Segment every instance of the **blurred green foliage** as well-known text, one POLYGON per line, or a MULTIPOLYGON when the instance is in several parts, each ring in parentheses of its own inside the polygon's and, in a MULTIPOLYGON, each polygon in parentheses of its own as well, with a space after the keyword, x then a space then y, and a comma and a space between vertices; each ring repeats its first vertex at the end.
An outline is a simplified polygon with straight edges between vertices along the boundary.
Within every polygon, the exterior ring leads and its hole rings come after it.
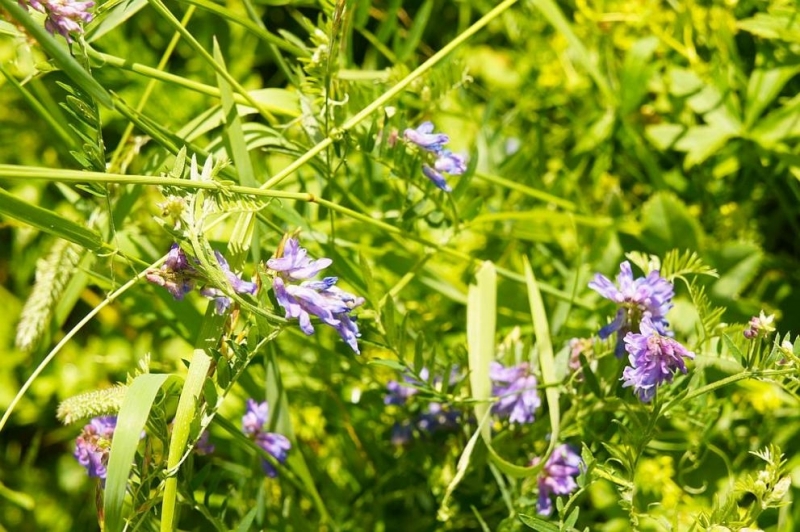
MULTIPOLYGON (((495 6, 494 1, 422 2, 190 1, 165 5, 197 42, 180 38, 168 54, 175 30, 158 1, 103 2, 87 29, 86 42, 48 56, 9 19, 0 21, 0 183, 5 191, 40 211, 0 201, 0 287, 8 318, 0 323, 0 407, 2 411, 55 343, 112 292, 166 252, 173 238, 156 223, 163 196, 156 186, 68 183, 59 168, 156 177, 171 172, 179 149, 234 158, 238 145, 253 168, 249 178, 243 158, 222 170, 219 178, 251 187, 262 185, 327 137, 331 144, 272 189, 311 194, 376 221, 371 224, 319 203, 275 199, 259 212, 245 273, 256 276, 286 231, 299 227, 312 255, 331 257, 342 283, 368 299, 360 318, 363 356, 355 358, 330 330, 308 337, 291 328, 257 352, 217 414, 237 430, 245 399, 277 393, 269 364, 278 360, 281 388, 290 403, 279 406, 330 520, 326 522, 298 472, 291 482, 264 480, 256 455, 220 422, 210 428, 219 455, 191 458, 192 484, 182 485, 180 529, 211 530, 208 511, 228 528, 296 530, 518 530, 524 526, 508 509, 535 514, 534 479, 500 478, 480 446, 450 504, 450 519, 437 521, 437 511, 474 426, 396 447, 390 442, 392 426, 410 413, 382 402, 387 381, 398 378, 391 360, 416 368, 466 366, 467 291, 478 263, 490 259, 498 268, 498 340, 521 333, 519 352, 530 353, 531 321, 522 271, 527 256, 542 286, 562 390, 563 439, 594 452, 599 470, 625 469, 635 491, 598 479, 580 496, 577 526, 598 530, 687 530, 733 492, 733 481, 763 467, 751 453, 777 443, 788 457, 787 470, 797 479, 797 384, 748 379, 678 405, 650 427, 644 413, 620 401, 614 357, 601 357, 595 381, 571 382, 566 375, 569 338, 595 335, 611 311, 586 285, 595 272, 614 273, 627 252, 664 257, 672 250, 688 250, 720 274, 675 282, 678 294, 670 319, 681 339, 698 351, 694 388, 743 372, 741 325, 761 310, 776 314, 781 331, 800 331, 800 309, 793 298, 800 289, 800 37, 797 6, 791 0, 617 1, 519 1, 356 125, 350 120, 495 6), (451 180, 453 195, 438 194, 419 172, 419 161, 391 139, 428 118, 451 137, 451 147, 470 152, 469 172, 451 180), (50 310, 30 353, 15 348, 15 323, 58 236, 84 247, 42 293, 50 310), (113 102, 113 109, 63 66, 68 59, 84 68, 113 102), (249 101, 198 50, 213 55, 216 40, 226 73, 249 92, 249 101), (12 165, 53 169, 47 181, 13 171, 12 165), (629 464, 619 453, 640 434, 642 447, 629 464), (232 134, 231 107, 241 119, 241 139, 232 134), (236 105, 221 102, 228 89, 236 105)), ((141 281, 104 309, 67 344, 29 389, 0 435, 0 525, 8 530, 90 530, 97 526, 96 485, 70 455, 78 428, 57 423, 56 405, 73 395, 123 382, 148 352, 151 372, 184 374, 204 318, 205 300, 174 301, 165 291, 141 281)), ((550 425, 543 419, 527 430, 508 429, 499 439, 507 460, 523 465, 546 449, 550 425)), ((800 520, 798 508, 785 507, 758 517, 764 530, 792 530, 800 520)), ((233 224, 221 224, 204 234, 217 250, 235 240, 233 224)), ((252 209, 243 199, 228 205, 234 213, 252 209)))

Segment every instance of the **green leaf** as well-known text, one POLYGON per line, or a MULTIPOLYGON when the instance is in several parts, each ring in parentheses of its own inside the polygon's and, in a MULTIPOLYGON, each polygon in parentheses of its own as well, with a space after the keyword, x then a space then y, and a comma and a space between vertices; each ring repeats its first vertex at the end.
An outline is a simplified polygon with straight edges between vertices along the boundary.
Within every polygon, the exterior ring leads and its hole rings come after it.
POLYGON ((763 38, 781 40, 789 42, 800 43, 800 20, 798 20, 796 8, 788 7, 779 7, 770 10, 770 14, 764 13, 757 13, 754 17, 740 21, 736 24, 738 28, 763 38))
POLYGON ((700 164, 716 153, 727 144, 730 139, 737 135, 737 132, 723 127, 704 125, 690 127, 685 133, 675 144, 674 148, 678 151, 686 152, 686 156, 684 162, 684 167, 687 169, 700 164))
MULTIPOLYGON (((495 353, 497 273, 492 262, 486 261, 480 267, 476 275, 476 284, 470 284, 468 294, 467 317, 467 336, 469 367, 469 373, 472 398, 476 401, 474 409, 476 419, 483 420, 486 414, 490 410, 491 390, 491 382, 489 376, 489 369, 495 353)), ((482 431, 482 436, 487 445, 491 442, 491 425, 485 425, 482 431)))
POLYGON ((144 374, 135 378, 129 386, 119 412, 110 450, 104 497, 105 530, 109 532, 122 531, 124 523, 122 515, 128 480, 136 452, 153 403, 158 392, 168 380, 177 380, 177 376, 166 374, 144 374))
POLYGON ((697 221, 696 217, 691 214, 683 202, 670 193, 662 192, 655 194, 644 206, 642 210, 642 241, 651 250, 662 255, 672 249, 696 250, 700 248, 703 237, 702 229, 697 221))
POLYGON ((672 148, 676 142, 687 129, 684 125, 670 124, 665 123, 647 126, 645 129, 645 136, 659 151, 665 151, 672 148))
POLYGON ((559 532, 560 530, 558 526, 551 522, 535 516, 531 516, 523 514, 519 514, 518 517, 522 523, 538 532, 559 532))
POLYGON ((402 46, 397 53, 396 62, 400 63, 408 59, 413 52, 417 47, 422 38, 423 33, 428 24, 434 4, 433 0, 426 0, 417 11, 414 17, 412 25, 404 39, 402 46))
POLYGON ((749 137, 766 149, 772 149, 777 144, 782 141, 798 137, 800 137, 800 95, 797 95, 789 101, 763 118, 751 129, 749 137))
POLYGON ((653 56, 660 42, 656 36, 651 36, 636 41, 626 55, 620 78, 620 112, 624 114, 634 111, 639 107, 648 91, 648 83, 651 77, 658 67, 657 63, 653 61, 653 56))
POLYGON ((40 230, 77 244, 91 251, 95 252, 104 249, 105 245, 100 235, 96 232, 89 229, 84 225, 80 225, 54 212, 28 203, 17 198, 0 187, 0 213, 21 221, 40 230))
POLYGON ((97 16, 87 28, 85 39, 88 42, 94 42, 104 35, 122 24, 138 12, 147 4, 147 0, 119 0, 115 2, 110 2, 101 6, 97 11, 97 16))
POLYGON ((800 66, 794 65, 767 69, 758 69, 754 70, 748 82, 747 91, 745 122, 748 127, 753 125, 757 119, 762 113, 773 101, 783 88, 787 82, 797 74, 800 70, 800 66))

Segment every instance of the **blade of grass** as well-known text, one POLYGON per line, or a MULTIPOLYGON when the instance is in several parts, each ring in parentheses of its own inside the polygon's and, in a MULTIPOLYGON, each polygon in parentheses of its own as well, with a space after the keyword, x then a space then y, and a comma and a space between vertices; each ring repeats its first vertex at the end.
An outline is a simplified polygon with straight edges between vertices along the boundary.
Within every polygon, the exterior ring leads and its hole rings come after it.
MULTIPOLYGON (((490 410, 491 392, 491 383, 489 377, 489 367, 494 358, 495 348, 497 275, 492 262, 487 261, 481 265, 476 275, 477 284, 470 284, 468 293, 467 316, 467 336, 470 384, 473 398, 475 402, 474 410, 476 419, 484 419, 490 410)), ((482 436, 487 445, 491 443, 491 426, 487 424, 482 428, 482 436)))
POLYGON ((123 530, 123 512, 128 480, 136 452, 153 403, 158 392, 167 381, 177 379, 176 375, 162 374, 144 374, 135 378, 128 389, 117 417, 117 422, 112 441, 108 464, 108 471, 104 495, 105 531, 114 532, 123 530))
POLYGON ((559 390, 556 383, 553 348, 551 340, 547 315, 537 281, 527 257, 523 257, 525 277, 527 286, 533 326, 536 338, 540 369, 549 411, 551 428, 550 440, 546 454, 540 462, 544 463, 558 443, 560 428, 559 390))
POLYGON ((93 231, 54 212, 28 203, 17 198, 0 187, 0 213, 21 221, 40 230, 77 244, 93 252, 108 248, 97 232, 93 231))
POLYGON ((195 349, 190 364, 188 373, 179 400, 170 441, 167 465, 167 473, 162 504, 161 532, 171 532, 174 528, 178 484, 177 469, 189 436, 191 423, 195 416, 202 388, 211 365, 211 357, 202 349, 195 349))

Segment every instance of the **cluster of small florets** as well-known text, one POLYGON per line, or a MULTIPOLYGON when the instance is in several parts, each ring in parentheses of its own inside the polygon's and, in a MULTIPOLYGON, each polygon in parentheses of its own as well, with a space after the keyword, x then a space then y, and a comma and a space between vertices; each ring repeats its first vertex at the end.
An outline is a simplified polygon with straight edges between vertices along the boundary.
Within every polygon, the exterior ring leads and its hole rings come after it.
MULTIPOLYGON (((231 301, 220 288, 211 285, 209 280, 194 266, 180 246, 175 242, 168 252, 167 258, 161 268, 148 270, 145 276, 148 281, 163 287, 168 290, 175 300, 181 300, 199 284, 205 285, 199 290, 201 295, 214 300, 216 312, 221 315, 230 307, 231 301)), ((231 271, 229 264, 223 255, 215 250, 215 257, 220 268, 225 275, 233 291, 239 294, 246 294, 255 295, 258 288, 256 283, 245 281, 231 271)))
POLYGON ((764 338, 768 336, 776 330, 773 324, 775 317, 774 315, 766 315, 762 310, 759 316, 752 317, 748 324, 748 327, 743 331, 743 335, 750 340, 757 338, 764 338))
POLYGON ((55 0, 30 0, 26 3, 20 0, 20 5, 27 8, 28 6, 46 15, 45 27, 53 36, 57 33, 63 36, 68 43, 72 43, 72 35, 83 35, 82 23, 89 23, 94 16, 88 11, 95 6, 95 1, 55 0))
POLYGON ((333 263, 330 258, 312 260, 296 239, 290 236, 284 242, 276 257, 267 261, 267 267, 276 273, 273 282, 273 289, 278 302, 284 309, 286 319, 297 319, 301 329, 307 335, 314 334, 314 328, 309 317, 316 316, 324 323, 336 329, 340 336, 356 353, 360 353, 357 340, 360 335, 359 328, 350 311, 364 303, 364 298, 353 295, 337 287, 338 277, 326 277, 319 281, 309 280, 333 263))
MULTIPOLYGON (((552 495, 568 495, 577 489, 578 485, 575 479, 580 473, 583 462, 580 456, 568 444, 562 444, 555 448, 537 477, 538 490, 537 513, 544 516, 549 516, 553 510, 552 495)), ((531 465, 538 465, 542 460, 537 457, 532 460, 531 465)))
MULTIPOLYGON (((461 411, 446 403, 431 401, 426 404, 421 413, 412 419, 407 419, 394 424, 391 434, 391 440, 393 444, 398 446, 407 444, 411 441, 415 432, 431 435, 437 432, 458 429, 462 416, 461 411)), ((402 381, 390 381, 387 385, 387 392, 384 398, 384 404, 388 405, 405 406, 412 397, 418 394, 420 388, 425 386, 431 377, 428 368, 422 368, 418 378, 409 374, 404 375, 402 381)), ((448 383, 448 388, 454 386, 461 377, 456 367, 451 371, 448 383)), ((442 376, 435 376, 432 385, 435 389, 444 385, 442 376)))
POLYGON ((623 370, 623 387, 633 387, 634 391, 643 402, 651 401, 659 385, 672 381, 676 372, 686 373, 685 359, 694 359, 694 354, 672 338, 672 333, 668 328, 666 314, 673 304, 674 288, 671 282, 661 276, 657 270, 652 271, 645 277, 634 278, 629 261, 621 263, 616 285, 603 275, 597 274, 588 286, 620 306, 614 320, 599 332, 600 338, 606 338, 614 332, 618 333, 616 354, 621 357, 623 350, 628 352, 629 366, 623 370))
MULTIPOLYGON (((248 399, 246 412, 242 419, 242 431, 260 447, 281 464, 285 463, 291 448, 291 442, 283 435, 266 431, 265 426, 268 420, 269 410, 267 401, 259 403, 252 399, 248 399)), ((263 472, 268 476, 273 478, 277 476, 277 471, 271 460, 263 459, 261 461, 263 472)))
POLYGON ((535 421, 535 411, 542 405, 537 388, 537 380, 530 370, 529 364, 525 362, 507 368, 498 362, 491 362, 489 373, 492 384, 492 395, 496 400, 491 410, 501 418, 507 418, 511 424, 529 424, 535 421))
POLYGON ((426 121, 415 129, 407 128, 404 133, 404 139, 432 155, 422 164, 422 172, 427 177, 440 189, 448 192, 452 190, 443 174, 460 175, 466 171, 466 158, 462 155, 454 153, 443 146, 450 140, 448 135, 440 133, 433 133, 434 127, 431 121, 426 121))

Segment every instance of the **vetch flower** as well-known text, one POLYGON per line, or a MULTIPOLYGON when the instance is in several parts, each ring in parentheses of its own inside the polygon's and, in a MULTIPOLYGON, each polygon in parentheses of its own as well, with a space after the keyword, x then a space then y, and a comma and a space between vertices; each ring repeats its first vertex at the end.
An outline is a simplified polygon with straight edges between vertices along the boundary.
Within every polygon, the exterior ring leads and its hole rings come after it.
MULTIPOLYGON (((193 266, 184 252, 177 243, 174 243, 167 254, 167 258, 159 270, 147 270, 145 277, 148 281, 163 287, 171 293, 175 300, 182 300, 186 294, 193 290, 198 282, 209 282, 202 273, 193 266)), ((256 283, 245 281, 232 272, 226 259, 221 253, 215 250, 215 257, 228 282, 236 293, 254 295, 258 288, 256 283)), ((224 313, 226 309, 230 307, 231 301, 221 289, 207 284, 199 291, 203 296, 215 300, 215 309, 218 314, 224 313)))
POLYGON ((85 426, 76 440, 74 455, 80 464, 87 469, 89 477, 99 478, 105 481, 112 438, 116 427, 117 416, 102 416, 91 419, 90 423, 85 426))
POLYGON ((446 192, 450 192, 453 190, 446 181, 445 177, 441 173, 427 165, 428 164, 423 164, 422 169, 423 174, 427 177, 440 189, 446 192))
POLYGON ((416 425, 422 431, 432 434, 441 430, 452 430, 458 428, 461 412, 446 405, 439 402, 432 402, 427 405, 426 411, 421 414, 417 420, 416 425))
MULTIPOLYGON (((581 458, 568 444, 561 444, 554 449, 537 478, 538 491, 537 512, 543 516, 550 516, 553 510, 552 495, 568 495, 578 488, 575 478, 580 474, 580 469, 583 463, 581 458)), ((531 465, 537 465, 542 459, 537 457, 532 460, 531 465)))
MULTIPOLYGON (((242 431, 260 447, 274 458, 278 463, 282 464, 286 462, 291 445, 287 437, 280 434, 267 432, 263 429, 268 419, 269 409, 267 401, 259 403, 252 399, 248 399, 246 412, 242 419, 242 431)), ((271 461, 262 458, 262 468, 265 474, 272 478, 277 477, 277 471, 271 461)))
POLYGON ((433 134, 434 126, 432 122, 426 121, 421 124, 415 129, 408 128, 404 132, 404 138, 408 141, 416 145, 421 148, 436 154, 440 153, 443 149, 443 145, 449 142, 449 136, 445 134, 433 134))
POLYGON ((657 387, 665 382, 672 382, 674 375, 677 371, 687 373, 685 359, 693 359, 695 355, 673 339, 662 335, 655 326, 649 317, 644 317, 640 324, 641 334, 631 332, 627 333, 624 339, 630 365, 623 370, 623 387, 633 387, 635 392, 643 402, 649 402, 654 397, 657 387))
POLYGON ((433 134, 434 125, 427 120, 416 129, 405 129, 404 138, 409 142, 429 152, 424 158, 422 169, 423 174, 434 183, 437 188, 450 193, 452 189, 447 182, 444 174, 461 175, 466 171, 466 159, 464 155, 456 154, 443 146, 449 142, 449 137, 445 134, 433 134))
POLYGON ((429 370, 423 367, 420 373, 420 381, 408 374, 403 376, 403 382, 391 381, 387 384, 388 393, 384 396, 384 405, 404 405, 410 397, 417 394, 419 390, 414 385, 422 385, 423 381, 427 381, 429 377, 429 370))
POLYGON ((314 275, 332 263, 329 259, 312 260, 307 257, 306 250, 299 247, 295 239, 289 238, 285 243, 283 256, 267 261, 267 266, 278 273, 273 280, 273 290, 280 306, 284 308, 286 319, 297 319, 301 329, 307 335, 313 334, 315 330, 310 317, 315 316, 324 323, 336 329, 340 336, 356 353, 360 353, 357 340, 360 335, 359 328, 351 311, 365 302, 364 298, 356 296, 339 288, 336 284, 338 277, 326 277, 320 281, 307 280, 299 284, 292 284, 291 282, 314 275))
POLYGON ((670 335, 667 328, 666 314, 673 305, 674 288, 672 283, 661 277, 657 270, 651 271, 647 276, 634 279, 630 263, 626 261, 620 264, 620 273, 617 277, 617 285, 601 274, 596 274, 588 286, 603 296, 620 306, 614 320, 599 331, 600 338, 605 339, 617 331, 618 337, 616 352, 617 357, 622 357, 623 351, 622 339, 628 331, 636 331, 640 321, 645 317, 650 318, 651 322, 658 332, 663 335, 670 335))
POLYGON ((52 34, 58 33, 64 37, 68 43, 72 42, 71 34, 83 35, 83 28, 81 24, 90 22, 94 16, 88 10, 96 5, 93 1, 57 0, 29 0, 29 5, 34 9, 46 15, 45 28, 52 34))
POLYGON ((492 391, 492 396, 498 399, 491 409, 502 417, 508 417, 511 423, 531 423, 535 420, 534 413, 541 405, 541 400, 538 393, 536 377, 530 373, 528 363, 522 363, 515 366, 506 367, 497 362, 492 362, 490 366, 490 378, 493 382, 492 391))
POLYGON ((774 314, 766 316, 762 309, 759 316, 752 317, 748 324, 748 328, 743 331, 743 335, 748 339, 753 339, 757 337, 766 337, 777 329, 772 326, 775 317, 774 314))
POLYGON ((215 450, 215 446, 210 443, 210 434, 207 428, 203 432, 195 443, 194 450, 197 454, 202 456, 212 454, 215 450))
POLYGON ((272 258, 267 261, 267 265, 271 270, 282 273, 290 280, 304 280, 309 279, 317 275, 323 270, 332 264, 332 260, 328 258, 322 258, 314 260, 310 259, 307 255, 307 250, 299 246, 298 240, 290 237, 286 239, 283 250, 283 255, 279 258, 272 258))

